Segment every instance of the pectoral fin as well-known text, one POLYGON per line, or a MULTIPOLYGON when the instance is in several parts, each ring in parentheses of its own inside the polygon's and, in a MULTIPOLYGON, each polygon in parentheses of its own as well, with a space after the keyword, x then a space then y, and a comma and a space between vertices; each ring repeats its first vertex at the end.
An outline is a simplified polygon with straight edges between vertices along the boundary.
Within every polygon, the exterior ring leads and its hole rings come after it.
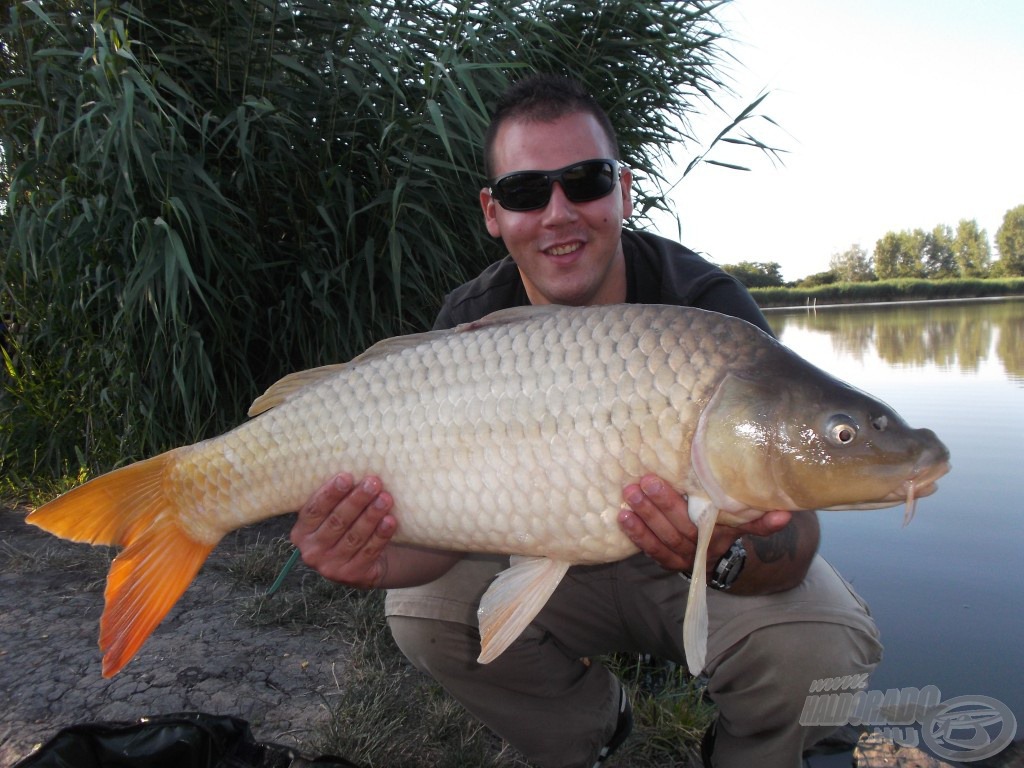
POLYGON ((708 631, 707 586, 707 554, 712 532, 718 517, 718 510, 710 500, 691 495, 688 501, 690 517, 698 528, 698 540, 684 620, 683 634, 685 654, 689 671, 695 676, 700 675, 706 662, 708 631))
POLYGON ((543 558, 513 557, 511 567, 499 573, 482 598, 478 610, 478 617, 481 640, 481 652, 477 662, 483 664, 489 663, 508 648, 543 608, 569 568, 569 563, 543 558))

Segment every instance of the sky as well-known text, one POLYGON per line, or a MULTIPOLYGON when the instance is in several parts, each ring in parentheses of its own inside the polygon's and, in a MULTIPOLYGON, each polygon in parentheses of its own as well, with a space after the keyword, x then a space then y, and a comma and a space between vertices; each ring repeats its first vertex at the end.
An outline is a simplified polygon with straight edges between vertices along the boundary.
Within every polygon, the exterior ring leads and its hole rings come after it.
MULTIPOLYGON (((717 13, 730 39, 721 46, 733 58, 720 68, 735 95, 719 98, 725 113, 707 107, 691 128, 704 145, 763 91, 770 92, 758 110, 780 126, 760 119, 747 123, 758 138, 785 151, 776 162, 754 149, 725 147, 709 157, 751 167, 748 173, 703 164, 680 181, 669 198, 681 222, 681 233, 670 217, 655 218, 655 229, 723 265, 746 261, 779 263, 787 282, 827 270, 830 257, 858 244, 870 254, 885 232, 955 226, 962 219, 974 219, 986 231, 996 259, 995 235, 1006 211, 1024 203, 1024 0, 732 0, 717 13)), ((677 180, 697 149, 693 144, 675 150, 666 177, 677 180)))

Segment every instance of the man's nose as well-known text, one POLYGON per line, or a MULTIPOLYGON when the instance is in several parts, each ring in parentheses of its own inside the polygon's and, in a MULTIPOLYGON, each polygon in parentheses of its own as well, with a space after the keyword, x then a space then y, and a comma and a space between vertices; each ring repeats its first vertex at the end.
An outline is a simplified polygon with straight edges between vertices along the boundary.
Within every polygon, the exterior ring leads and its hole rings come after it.
POLYGON ((576 216, 576 206, 565 194, 560 182, 555 181, 552 185, 552 190, 550 199, 544 210, 544 218, 545 222, 557 222, 565 220, 573 220, 576 216))

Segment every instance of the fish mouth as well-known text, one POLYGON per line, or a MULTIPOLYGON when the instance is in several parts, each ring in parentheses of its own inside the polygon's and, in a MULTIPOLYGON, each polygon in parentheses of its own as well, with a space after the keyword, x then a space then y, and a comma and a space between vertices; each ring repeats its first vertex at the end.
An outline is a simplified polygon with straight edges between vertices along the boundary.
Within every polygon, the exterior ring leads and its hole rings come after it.
POLYGON ((915 430, 926 446, 906 479, 888 495, 888 500, 894 504, 905 501, 904 527, 910 523, 915 513, 917 499, 933 494, 937 489, 936 481, 950 471, 951 465, 949 461, 950 455, 946 446, 928 429, 915 430))
POLYGON ((946 459, 929 464, 921 469, 904 483, 904 487, 906 503, 903 526, 907 526, 913 518, 916 510, 916 500, 934 493, 937 489, 936 481, 951 470, 951 463, 946 459))
POLYGON ((891 507, 903 503, 905 507, 903 526, 908 525, 915 515, 917 500, 935 493, 938 488, 936 481, 950 471, 951 465, 947 458, 942 458, 936 461, 930 460, 921 462, 909 473, 908 477, 884 496, 876 501, 850 505, 841 505, 824 508, 828 510, 840 510, 859 509, 864 510, 891 507))
POLYGON ((947 460, 943 460, 928 465, 918 470, 903 484, 908 487, 908 491, 912 489, 917 497, 923 497, 935 492, 937 488, 936 481, 951 470, 951 463, 947 460))

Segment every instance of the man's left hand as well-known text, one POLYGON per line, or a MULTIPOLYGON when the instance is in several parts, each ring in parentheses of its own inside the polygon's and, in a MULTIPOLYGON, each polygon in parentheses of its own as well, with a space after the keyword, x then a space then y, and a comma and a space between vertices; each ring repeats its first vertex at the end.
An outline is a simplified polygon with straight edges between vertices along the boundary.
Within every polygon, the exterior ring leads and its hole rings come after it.
MULTIPOLYGON (((666 569, 691 573, 696 552, 697 528, 689 517, 687 499, 655 475, 646 475, 640 482, 627 486, 622 493, 627 506, 619 512, 619 524, 628 537, 644 552, 666 569)), ((734 541, 744 534, 761 537, 771 536, 791 523, 792 513, 782 510, 766 512, 763 516, 741 526, 716 525, 712 534, 707 557, 708 565, 711 569, 729 549, 734 541)))

